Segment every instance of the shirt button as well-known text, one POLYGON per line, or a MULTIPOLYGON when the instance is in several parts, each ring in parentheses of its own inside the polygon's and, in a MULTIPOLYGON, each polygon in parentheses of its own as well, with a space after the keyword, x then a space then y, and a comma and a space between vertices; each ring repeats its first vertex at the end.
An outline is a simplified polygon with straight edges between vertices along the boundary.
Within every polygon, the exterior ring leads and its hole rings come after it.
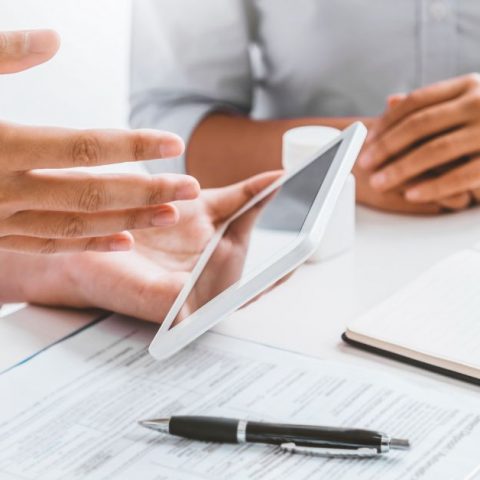
POLYGON ((444 1, 440 0, 432 0, 429 6, 429 10, 431 18, 436 21, 443 21, 449 16, 450 10, 448 6, 444 1))

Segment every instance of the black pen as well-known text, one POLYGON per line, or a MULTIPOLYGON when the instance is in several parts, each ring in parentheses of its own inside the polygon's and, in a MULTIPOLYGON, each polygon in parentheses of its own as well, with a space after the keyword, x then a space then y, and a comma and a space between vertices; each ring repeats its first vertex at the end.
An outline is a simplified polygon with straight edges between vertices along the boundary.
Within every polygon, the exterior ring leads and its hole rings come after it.
POLYGON ((142 426, 163 433, 200 441, 224 443, 253 443, 276 445, 288 452, 334 457, 372 457, 387 453, 392 449, 408 449, 410 445, 409 441, 405 439, 392 438, 382 432, 358 429, 323 427, 318 426, 278 424, 215 417, 197 416, 173 416, 169 418, 146 420, 138 422, 142 426))

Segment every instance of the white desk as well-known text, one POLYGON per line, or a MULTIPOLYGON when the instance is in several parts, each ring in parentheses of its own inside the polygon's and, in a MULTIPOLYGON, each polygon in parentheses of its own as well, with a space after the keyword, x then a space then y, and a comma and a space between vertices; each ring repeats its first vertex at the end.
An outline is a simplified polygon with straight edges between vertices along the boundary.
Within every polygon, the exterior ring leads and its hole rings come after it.
POLYGON ((406 376, 411 380, 426 384, 433 384, 439 388, 456 388, 473 390, 478 393, 478 387, 451 379, 358 350, 343 343, 340 337, 349 321, 392 294, 432 265, 452 253, 480 242, 480 209, 448 216, 420 218, 385 214, 358 207, 356 247, 352 252, 324 263, 304 266, 289 281, 246 309, 237 313, 217 328, 220 332, 316 356, 356 362, 373 369, 386 368, 393 374, 406 376))
MULTIPOLYGON (((356 247, 352 252, 324 263, 304 266, 288 282, 247 308, 237 313, 218 327, 218 332, 316 356, 343 360, 365 365, 373 370, 387 369, 391 374, 405 376, 416 382, 433 386, 438 389, 468 389, 478 392, 478 387, 431 373, 357 350, 344 344, 340 338, 347 322, 391 294, 433 264, 449 254, 480 241, 480 209, 453 215, 428 218, 420 218, 391 215, 358 208, 356 247)), ((34 310, 30 313, 28 309, 0 321, 13 323, 21 317, 20 331, 15 328, 15 340, 21 349, 24 342, 32 342, 32 331, 50 332, 54 336, 58 318, 49 323, 48 315, 37 316, 34 310)), ((85 322, 89 319, 89 315, 85 314, 85 322)), ((7 338, 2 338, 2 342, 8 342, 7 338)))

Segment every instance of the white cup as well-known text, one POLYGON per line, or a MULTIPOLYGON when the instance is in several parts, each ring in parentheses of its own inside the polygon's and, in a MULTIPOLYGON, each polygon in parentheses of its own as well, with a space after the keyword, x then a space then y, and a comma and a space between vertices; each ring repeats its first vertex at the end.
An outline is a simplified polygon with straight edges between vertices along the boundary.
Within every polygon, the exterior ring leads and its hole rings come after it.
MULTIPOLYGON (((319 249, 311 257, 310 261, 318 262, 340 254, 352 248, 355 240, 355 178, 350 174, 345 184, 321 242, 319 249)), ((283 151, 282 156, 283 168, 288 171, 309 160, 320 149, 339 135, 340 131, 334 128, 321 126, 306 126, 292 129, 286 132, 283 137, 283 151)))

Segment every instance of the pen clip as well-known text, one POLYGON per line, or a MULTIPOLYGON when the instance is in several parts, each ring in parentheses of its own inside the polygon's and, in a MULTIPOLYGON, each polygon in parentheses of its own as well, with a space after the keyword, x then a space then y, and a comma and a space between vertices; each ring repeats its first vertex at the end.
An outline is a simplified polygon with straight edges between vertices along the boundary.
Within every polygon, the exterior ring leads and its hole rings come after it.
POLYGON ((322 457, 327 458, 372 458, 380 455, 376 448, 369 448, 365 447, 356 449, 340 449, 316 447, 304 447, 298 446, 292 442, 280 444, 280 447, 283 451, 291 453, 296 453, 305 455, 322 457))

